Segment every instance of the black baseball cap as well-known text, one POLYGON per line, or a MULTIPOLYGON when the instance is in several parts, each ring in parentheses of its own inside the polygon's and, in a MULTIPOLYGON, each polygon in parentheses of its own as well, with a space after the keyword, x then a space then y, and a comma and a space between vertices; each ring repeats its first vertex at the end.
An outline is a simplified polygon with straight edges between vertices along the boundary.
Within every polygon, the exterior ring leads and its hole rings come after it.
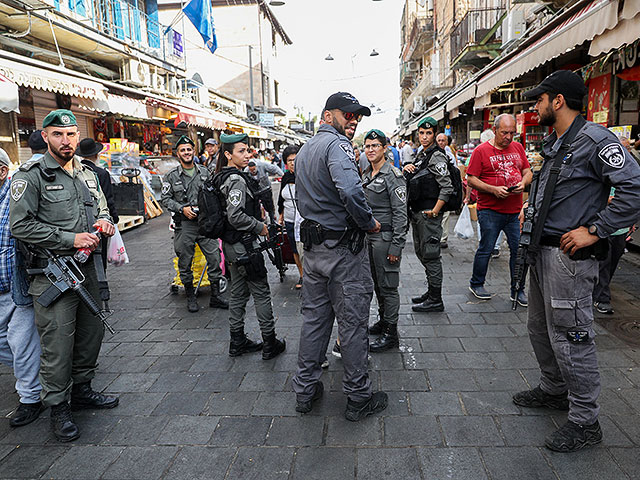
POLYGON ((524 93, 525 98, 535 98, 546 92, 551 92, 557 94, 561 94, 566 98, 575 99, 581 101, 587 93, 587 89, 581 77, 577 74, 568 70, 558 70, 549 75, 536 87, 524 93))
POLYGON ((338 109, 344 112, 349 112, 361 114, 365 116, 371 116, 371 110, 367 107, 359 104, 358 100, 352 95, 346 92, 338 92, 331 95, 327 100, 325 106, 325 110, 329 110, 338 109))
POLYGON ((42 130, 36 130, 29 136, 28 143, 29 148, 35 151, 45 150, 49 149, 47 144, 42 137, 42 130))

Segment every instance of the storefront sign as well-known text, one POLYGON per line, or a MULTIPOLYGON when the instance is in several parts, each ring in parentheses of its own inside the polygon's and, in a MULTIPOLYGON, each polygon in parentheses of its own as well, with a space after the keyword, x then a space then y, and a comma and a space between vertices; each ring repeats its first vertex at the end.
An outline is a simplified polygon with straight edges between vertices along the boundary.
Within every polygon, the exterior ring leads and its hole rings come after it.
POLYGON ((273 127, 275 124, 275 119, 274 114, 270 113, 260 113, 259 116, 259 122, 260 126, 267 127, 273 127))
POLYGON ((629 45, 618 50, 613 60, 613 73, 615 74, 619 73, 628 68, 634 67, 636 65, 640 64, 640 40, 636 40, 633 44, 629 45))
POLYGON ((183 57, 184 51, 183 39, 181 34, 174 30, 172 30, 172 52, 174 56, 181 58, 183 57))
POLYGON ((589 79, 589 92, 587 114, 587 120, 606 126, 609 116, 610 94, 611 75, 607 74, 589 79))

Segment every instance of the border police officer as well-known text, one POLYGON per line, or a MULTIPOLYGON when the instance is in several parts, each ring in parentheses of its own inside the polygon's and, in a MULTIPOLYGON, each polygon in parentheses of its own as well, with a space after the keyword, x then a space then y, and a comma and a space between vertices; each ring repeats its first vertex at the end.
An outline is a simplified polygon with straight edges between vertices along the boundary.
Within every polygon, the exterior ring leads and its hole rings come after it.
POLYGON ((321 398, 324 388, 320 378, 334 319, 337 318, 344 370, 343 390, 348 397, 345 417, 352 422, 386 409, 388 400, 385 392, 372 393, 367 364, 368 348, 367 326, 373 287, 368 257, 364 248, 365 232, 379 232, 380 226, 366 203, 351 142, 360 118, 372 112, 348 93, 340 92, 330 96, 326 102, 322 124, 313 138, 303 146, 296 158, 296 197, 301 216, 305 219, 301 226, 301 239, 305 247, 304 262, 305 279, 302 290, 302 311, 303 319, 298 358, 298 368, 293 380, 293 386, 297 399, 296 412, 307 413, 311 411, 313 401, 321 398))
MULTIPOLYGON (((99 226, 106 237, 112 236, 115 230, 110 218, 105 197, 100 189, 97 176, 74 157, 79 139, 76 118, 70 110, 53 110, 43 120, 43 138, 49 147, 43 158, 25 163, 14 175, 11 186, 10 222, 12 234, 15 238, 33 246, 49 249, 60 255, 73 255, 77 248, 97 248, 100 239, 89 231, 99 226), (90 193, 94 204, 84 204, 90 193), (97 220, 92 226, 89 218, 97 220)), ((36 300, 52 285, 46 275, 40 274, 33 277, 29 290, 34 299, 35 317, 42 347, 40 377, 42 388, 42 401, 45 407, 51 407, 51 424, 55 437, 63 443, 79 438, 80 432, 72 417, 69 402, 71 398, 71 408, 112 408, 118 405, 119 399, 92 391, 91 381, 94 377, 104 329, 100 319, 91 314, 73 291, 67 290, 51 305, 44 307, 36 300)), ((80 268, 85 277, 84 286, 95 299, 100 297, 97 267, 93 255, 80 268)), ((36 256, 32 268, 40 268, 46 265, 45 256, 36 256)))
POLYGON ((569 410, 568 421, 558 430, 546 438, 545 445, 555 451, 568 452, 601 442, 602 434, 598 421, 600 382, 594 339, 592 301, 593 287, 598 275, 597 246, 605 242, 607 237, 620 228, 627 227, 636 221, 640 202, 640 167, 607 128, 587 121, 580 115, 583 98, 587 91, 581 78, 573 72, 560 70, 553 73, 524 95, 535 100, 540 125, 553 126, 554 132, 543 141, 544 162, 540 173, 535 198, 536 218, 544 214, 543 197, 550 199, 545 221, 541 224, 542 235, 535 262, 531 269, 528 316, 528 329, 533 348, 541 370, 540 385, 531 390, 518 393, 512 398, 516 404, 527 407, 548 407, 569 410), (546 185, 552 174, 557 178, 552 195, 546 195, 546 185), (551 166, 557 158, 560 163, 559 174, 553 173, 551 166), (615 186, 615 195, 608 206, 607 201, 611 186, 615 186))
POLYGON ((161 201, 174 215, 175 228, 174 247, 178 260, 178 266, 181 280, 184 286, 187 297, 188 312, 197 312, 199 308, 195 294, 193 279, 192 265, 196 242, 207 260, 211 292, 209 306, 215 308, 228 309, 228 303, 220 295, 220 281, 222 274, 220 265, 221 259, 218 241, 203 236, 199 233, 197 217, 198 192, 204 182, 209 178, 210 174, 206 167, 194 163, 194 142, 188 137, 183 134, 176 143, 176 150, 180 165, 169 172, 164 178, 161 201))
POLYGON ((400 299, 398 291, 401 259, 401 254, 404 247, 407 227, 406 182, 401 171, 385 160, 386 138, 383 132, 373 129, 364 136, 364 151, 371 165, 363 173, 363 180, 365 196, 374 216, 381 224, 380 232, 367 234, 370 262, 379 311, 379 321, 370 328, 370 334, 379 335, 370 345, 371 352, 381 352, 399 346, 397 327, 400 299))
POLYGON ((443 276, 441 256, 442 218, 440 211, 454 191, 447 167, 448 160, 445 153, 435 141, 437 130, 437 120, 427 116, 418 125, 418 135, 421 146, 413 163, 406 164, 404 170, 408 183, 408 196, 409 214, 413 232, 414 246, 418 258, 425 269, 429 289, 421 296, 412 298, 413 310, 419 312, 440 312, 445 310, 441 295, 443 276))
POLYGON ((257 237, 268 235, 267 225, 262 221, 262 215, 258 183, 244 170, 250 158, 247 134, 221 134, 221 148, 216 169, 215 183, 226 200, 226 212, 227 224, 222 238, 225 257, 228 262, 231 275, 231 292, 229 318, 231 338, 229 352, 230 357, 261 350, 263 361, 274 358, 285 350, 287 342, 276 338, 274 318, 266 267, 262 253, 257 251, 257 237), (244 322, 247 301, 253 296, 258 320, 264 343, 257 343, 248 339, 244 330, 244 322))

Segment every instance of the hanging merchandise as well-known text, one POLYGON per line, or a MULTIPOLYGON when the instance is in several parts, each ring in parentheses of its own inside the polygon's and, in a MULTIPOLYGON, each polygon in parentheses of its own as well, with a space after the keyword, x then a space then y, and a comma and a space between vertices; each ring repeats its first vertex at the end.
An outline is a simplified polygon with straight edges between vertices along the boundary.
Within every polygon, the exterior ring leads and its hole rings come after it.
POLYGON ((104 143, 108 142, 107 128, 106 119, 104 118, 95 118, 93 121, 94 139, 100 143, 104 143))

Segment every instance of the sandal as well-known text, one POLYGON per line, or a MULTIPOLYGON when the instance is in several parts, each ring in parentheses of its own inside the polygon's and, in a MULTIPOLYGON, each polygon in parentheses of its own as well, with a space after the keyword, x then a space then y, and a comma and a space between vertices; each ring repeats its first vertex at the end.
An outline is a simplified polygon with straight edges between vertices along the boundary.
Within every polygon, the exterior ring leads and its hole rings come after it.
POLYGON ((302 287, 303 280, 302 277, 300 277, 298 282, 295 286, 295 289, 301 289, 302 287))

